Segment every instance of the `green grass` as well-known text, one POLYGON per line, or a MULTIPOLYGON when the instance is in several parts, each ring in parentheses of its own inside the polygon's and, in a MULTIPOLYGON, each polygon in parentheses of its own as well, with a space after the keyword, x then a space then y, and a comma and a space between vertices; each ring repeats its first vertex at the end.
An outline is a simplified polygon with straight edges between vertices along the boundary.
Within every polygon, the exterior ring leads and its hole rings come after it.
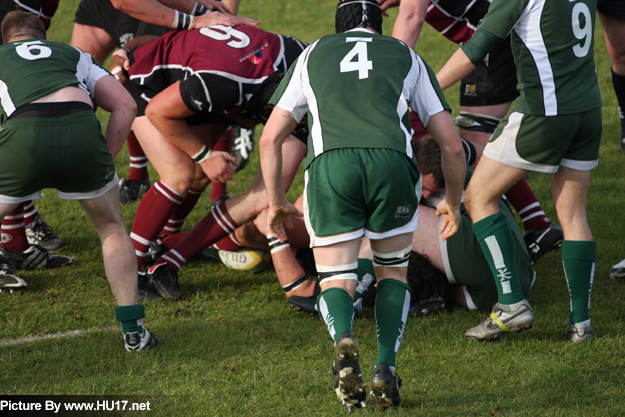
MULTIPOLYGON (((75 265, 60 270, 23 272, 30 286, 22 293, 0 293, 0 340, 79 329, 93 329, 85 335, 0 347, 0 394, 133 395, 152 400, 152 415, 172 416, 293 415, 335 415, 346 412, 336 399, 330 380, 332 343, 321 320, 290 310, 273 272, 249 275, 202 262, 191 262, 181 271, 180 282, 188 300, 174 303, 161 300, 146 303, 146 324, 161 337, 160 347, 138 355, 124 352, 120 332, 113 313, 115 304, 104 275, 98 238, 76 202, 61 202, 50 189, 37 204, 44 217, 69 244, 63 253, 75 257, 75 265)), ((597 27, 596 60, 604 104, 604 133, 599 167, 593 171, 588 207, 590 223, 599 247, 591 310, 596 336, 591 343, 576 347, 565 340, 563 323, 568 313, 568 296, 559 254, 551 252, 537 264, 538 282, 528 297, 538 317, 534 329, 493 343, 473 343, 463 340, 464 331, 487 317, 483 312, 450 311, 435 317, 409 321, 398 358, 398 371, 404 382, 402 407, 385 412, 392 415, 453 416, 617 416, 625 414, 624 367, 625 287, 606 278, 609 267, 624 257, 622 233, 625 222, 623 184, 625 165, 617 147, 619 124, 601 27, 597 27)), ((309 2, 293 1, 242 2, 241 14, 262 19, 264 29, 312 41, 333 31, 334 1, 309 2)), ((374 314, 370 310, 353 328, 360 347, 364 377, 370 378, 376 353, 374 314)), ((437 71, 457 47, 427 27, 416 49, 437 71)), ((49 35, 52 40, 69 41, 77 0, 62 1, 49 35)), ((530 182, 548 215, 555 219, 548 175, 532 174, 530 182)), ((250 184, 259 155, 255 152, 253 162, 228 186, 231 194, 243 192, 250 184)), ((203 196, 184 227, 190 229, 209 209, 208 195, 203 196)), ((128 160, 125 148, 115 162, 121 177, 128 174, 128 160)), ((122 207, 130 229, 136 205, 122 207)), ((292 200, 302 191, 303 181, 298 177, 289 196, 292 200)), ((446 95, 457 113, 457 87, 446 95)), ((392 19, 385 20, 384 33, 391 34, 392 19)), ((369 415, 382 414, 369 408, 355 413, 369 415)))

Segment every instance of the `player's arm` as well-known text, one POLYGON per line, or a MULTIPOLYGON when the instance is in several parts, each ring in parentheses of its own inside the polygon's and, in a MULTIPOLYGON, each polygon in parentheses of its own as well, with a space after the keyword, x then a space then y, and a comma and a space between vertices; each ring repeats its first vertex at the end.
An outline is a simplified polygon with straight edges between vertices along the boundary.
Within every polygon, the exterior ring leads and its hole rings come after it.
POLYGON ((486 56, 493 47, 508 36, 515 26, 528 4, 529 0, 493 0, 488 11, 477 30, 470 40, 458 50, 454 54, 437 75, 441 88, 446 89, 470 73, 486 56))
POLYGON ((277 106, 273 110, 271 115, 264 128, 260 142, 260 158, 261 168, 267 192, 269 206, 267 210, 267 225, 271 233, 282 242, 288 240, 283 225, 284 221, 289 228, 293 228, 288 215, 293 214, 301 217, 302 213, 286 200, 282 175, 282 144, 299 123, 292 113, 277 106))
POLYGON ((230 180, 234 174, 234 169, 229 163, 236 163, 236 159, 227 153, 218 151, 210 152, 201 140, 193 134, 184 119, 194 114, 184 101, 180 93, 180 82, 176 82, 155 96, 148 105, 145 113, 149 120, 169 142, 183 151, 199 163, 210 180, 224 183, 230 180))
POLYGON ((199 16, 193 17, 186 13, 180 12, 160 3, 156 0, 111 0, 112 5, 116 8, 124 12, 137 19, 154 25, 176 29, 189 29, 205 27, 219 24, 227 26, 232 26, 238 24, 257 25, 261 23, 257 20, 225 14, 217 11, 199 16))
POLYGON ((158 38, 157 36, 151 35, 144 35, 133 39, 124 46, 124 48, 118 50, 113 53, 109 67, 109 71, 123 84, 128 80, 123 70, 128 71, 130 64, 128 55, 128 51, 133 51, 143 44, 150 42, 158 38))
POLYGON ((466 168, 466 160, 463 147, 450 115, 450 108, 431 68, 414 52, 410 50, 413 60, 413 66, 411 70, 416 73, 415 82, 410 94, 410 106, 418 115, 424 126, 441 148, 442 165, 446 186, 446 199, 441 202, 437 208, 437 215, 444 215, 441 227, 441 233, 444 241, 456 232, 461 218, 459 211, 466 168))
POLYGON ((393 28, 392 36, 402 41, 412 49, 414 49, 424 24, 428 8, 430 4, 430 0, 401 0, 398 15, 393 28))
POLYGON ((135 117, 137 108, 136 103, 132 97, 128 92, 114 77, 108 75, 101 78, 96 82, 94 92, 94 100, 96 105, 111 113, 107 124, 105 135, 109 151, 113 159, 115 158, 125 142, 135 117))
POLYGON ((444 216, 440 231, 443 241, 452 236, 457 231, 459 223, 461 219, 460 212, 460 205, 462 201, 463 186, 466 173, 466 157, 459 137, 452 120, 450 113, 447 111, 443 111, 430 117, 427 127, 428 132, 430 133, 441 149, 441 161, 443 173, 445 179, 446 195, 445 199, 437 206, 437 216, 444 216))

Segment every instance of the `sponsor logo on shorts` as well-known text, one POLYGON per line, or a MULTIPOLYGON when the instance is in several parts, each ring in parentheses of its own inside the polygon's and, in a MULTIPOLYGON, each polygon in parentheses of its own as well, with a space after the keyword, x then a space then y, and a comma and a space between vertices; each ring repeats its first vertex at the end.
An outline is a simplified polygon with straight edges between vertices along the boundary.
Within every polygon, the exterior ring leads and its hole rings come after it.
POLYGON ((476 96, 477 94, 477 92, 476 85, 471 85, 467 84, 466 86, 465 84, 465 90, 464 95, 467 96, 476 96))
POLYGON ((151 101, 151 97, 150 99, 145 93, 142 93, 140 97, 144 100, 149 103, 151 101))
POLYGON ((402 206, 398 206, 396 211, 395 218, 405 218, 410 217, 411 209, 411 205, 406 205, 402 206))
POLYGON ((4 234, 4 232, 1 236, 1 241, 3 244, 6 243, 10 242, 12 240, 12 236, 9 234, 4 234))
POLYGON ((110 179, 114 176, 115 172, 109 167, 107 167, 107 172, 105 176, 105 179, 110 179))

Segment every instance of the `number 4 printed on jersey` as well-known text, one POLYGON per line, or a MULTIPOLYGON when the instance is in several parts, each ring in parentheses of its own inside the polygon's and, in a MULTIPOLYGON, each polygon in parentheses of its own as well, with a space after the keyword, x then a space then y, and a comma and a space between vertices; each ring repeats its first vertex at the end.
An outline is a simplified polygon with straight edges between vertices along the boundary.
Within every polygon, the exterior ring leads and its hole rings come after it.
POLYGON ((372 61, 368 60, 368 53, 367 48, 368 42, 372 42, 372 38, 350 38, 346 38, 346 42, 356 42, 356 44, 344 58, 340 63, 340 72, 343 73, 347 72, 358 71, 360 79, 368 78, 368 71, 373 69, 372 61), (356 57, 356 61, 352 60, 356 57))

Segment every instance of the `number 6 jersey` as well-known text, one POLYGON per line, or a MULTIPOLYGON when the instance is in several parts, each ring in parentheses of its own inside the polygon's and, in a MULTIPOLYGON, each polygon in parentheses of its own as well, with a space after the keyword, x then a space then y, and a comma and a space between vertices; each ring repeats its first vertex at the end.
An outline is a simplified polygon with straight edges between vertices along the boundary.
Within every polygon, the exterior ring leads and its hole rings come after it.
POLYGON ((240 108, 256 91, 268 75, 276 71, 285 72, 290 65, 307 45, 293 38, 274 34, 250 26, 242 25, 231 27, 216 25, 209 28, 194 30, 171 31, 153 41, 140 46, 134 52, 129 71, 130 79, 133 83, 146 86, 158 92, 181 80, 180 95, 189 109, 195 112, 201 111, 239 113, 245 110, 240 108))
POLYGON ((4 124, 14 111, 18 108, 67 86, 78 87, 89 93, 92 98, 95 84, 101 77, 110 74, 96 63, 89 54, 73 46, 51 41, 33 39, 8 43, 0 46, 0 102, 1 109, 0 118, 0 125, 4 124), (38 65, 31 65, 35 60, 38 65))

